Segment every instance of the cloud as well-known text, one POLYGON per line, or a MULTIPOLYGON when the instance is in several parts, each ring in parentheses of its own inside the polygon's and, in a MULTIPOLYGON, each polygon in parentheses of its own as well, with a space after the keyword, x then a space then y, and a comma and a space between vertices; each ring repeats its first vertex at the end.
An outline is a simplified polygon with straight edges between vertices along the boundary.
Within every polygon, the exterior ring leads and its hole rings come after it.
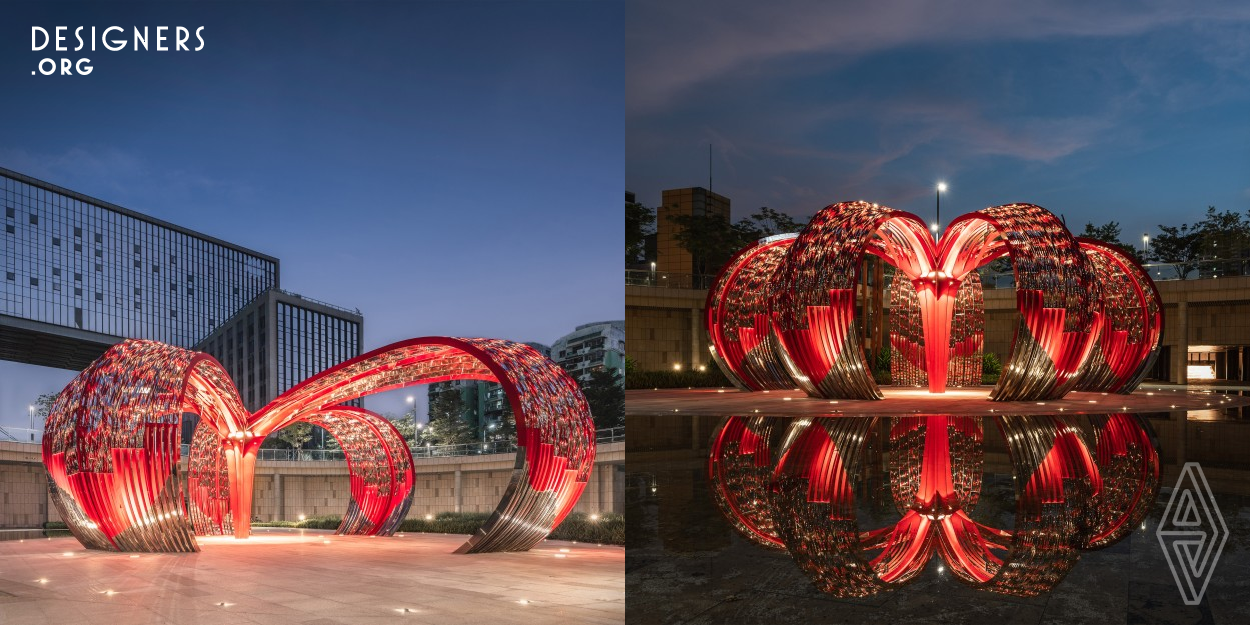
MULTIPOLYGON (((1139 34, 1168 25, 1187 23, 1229 23, 1250 21, 1250 4, 1236 2, 1220 3, 986 2, 962 0, 940 4, 923 0, 885 0, 850 9, 843 3, 821 3, 790 0, 767 3, 744 0, 717 2, 675 2, 646 0, 633 5, 626 36, 630 59, 626 77, 629 114, 641 114, 664 108, 700 84, 730 73, 750 75, 798 64, 817 52, 826 59, 858 56, 906 46, 1001 41, 1029 41, 1059 37, 1114 37, 1139 34)), ((1245 58, 1234 34, 1212 41, 1209 52, 1233 66, 1245 58)))

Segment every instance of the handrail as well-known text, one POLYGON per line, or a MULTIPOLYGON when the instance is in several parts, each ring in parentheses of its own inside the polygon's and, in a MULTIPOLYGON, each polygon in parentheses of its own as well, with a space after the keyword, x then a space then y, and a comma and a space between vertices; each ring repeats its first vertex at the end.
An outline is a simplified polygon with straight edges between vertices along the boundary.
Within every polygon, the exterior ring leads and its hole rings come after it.
MULTIPOLYGON (((514 440, 497 440, 480 443, 471 443, 452 445, 444 445, 410 446, 413 458, 453 457, 516 453, 517 447, 514 440)), ((260 449, 257 460, 282 461, 344 461, 345 457, 341 449, 260 449)), ((596 443, 601 444, 625 441, 625 427, 616 427, 596 430, 596 443)), ((183 445, 183 455, 189 454, 189 446, 183 445)))
MULTIPOLYGON (((1250 276, 1250 259, 1205 259, 1186 263, 1147 263, 1142 266, 1154 281, 1194 280, 1224 278, 1232 276, 1250 276)), ((716 277, 710 275, 667 273, 645 270, 625 270, 625 286, 639 286, 659 288, 674 288, 703 290, 710 289, 716 277)), ((984 289, 1014 288, 1014 274, 1010 272, 991 272, 983 267, 980 272, 984 289)))

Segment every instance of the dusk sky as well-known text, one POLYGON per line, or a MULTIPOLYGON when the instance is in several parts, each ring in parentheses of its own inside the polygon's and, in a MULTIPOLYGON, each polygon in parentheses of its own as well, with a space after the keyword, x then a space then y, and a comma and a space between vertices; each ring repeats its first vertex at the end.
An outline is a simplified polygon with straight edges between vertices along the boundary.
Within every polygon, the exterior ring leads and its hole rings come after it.
POLYGON ((933 218, 935 185, 944 179, 950 191, 942 197, 943 222, 971 210, 1018 201, 1036 203, 1066 217, 1069 227, 1119 220, 1127 243, 1140 244, 1142 233, 1156 233, 1156 225, 1198 221, 1208 206, 1243 212, 1250 208, 1250 3, 929 2, 897 0, 849 6, 845 3, 670 2, 647 0, 632 5, 626 33, 626 185, 647 206, 657 206, 661 189, 708 185, 708 144, 713 146, 714 190, 731 198, 736 220, 765 205, 804 218, 834 201, 865 199, 933 218))
MULTIPOLYGON (((486 336, 549 343, 581 323, 622 318, 620 202, 624 178, 622 4, 617 2, 443 2, 365 4, 212 3, 153 6, 49 4, 6 7, 0 61, 5 86, 1 166, 278 257, 283 289, 363 312, 365 350, 405 338, 428 335, 486 336), (80 26, 151 26, 205 26, 202 51, 31 52, 31 26, 60 26, 80 26), (83 58, 95 67, 89 76, 31 76, 40 58, 83 58)), ((27 427, 26 405, 42 392, 56 392, 74 373, 0 362, 0 424, 27 427)))

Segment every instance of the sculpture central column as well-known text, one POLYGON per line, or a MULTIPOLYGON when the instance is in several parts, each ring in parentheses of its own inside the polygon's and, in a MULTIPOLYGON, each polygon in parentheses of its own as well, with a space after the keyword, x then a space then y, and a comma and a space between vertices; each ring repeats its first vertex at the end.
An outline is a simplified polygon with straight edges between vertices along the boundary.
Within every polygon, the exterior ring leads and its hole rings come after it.
POLYGON ((941 271, 933 271, 912 282, 916 290, 921 315, 925 354, 925 364, 928 380, 929 392, 934 393, 944 393, 946 389, 951 351, 950 347, 951 329, 957 297, 962 281, 941 271))

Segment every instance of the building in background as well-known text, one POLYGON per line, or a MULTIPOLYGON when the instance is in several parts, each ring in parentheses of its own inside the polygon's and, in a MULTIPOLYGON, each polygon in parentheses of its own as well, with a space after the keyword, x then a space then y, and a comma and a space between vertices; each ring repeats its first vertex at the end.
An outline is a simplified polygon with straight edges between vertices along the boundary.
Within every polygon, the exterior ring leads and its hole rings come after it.
POLYGON ((567 371, 571 376, 580 381, 588 380, 593 371, 605 368, 615 369, 623 375, 624 370, 626 333, 624 320, 581 324, 573 332, 557 339, 551 346, 551 359, 567 371))
POLYGON ((126 338, 153 339, 189 349, 266 290, 279 285, 278 259, 63 188, 0 168, 0 202, 4 207, 4 229, 0 254, 4 275, 0 283, 0 359, 64 369, 83 369, 112 345, 126 338))
POLYGON ((221 363, 234 381, 247 410, 255 411, 296 384, 336 364, 360 355, 363 342, 363 317, 360 313, 308 298, 276 288, 265 291, 194 347, 211 355, 221 363))
POLYGON ((729 259, 696 259, 678 243, 677 235, 680 229, 671 219, 676 216, 698 216, 711 215, 730 221, 730 199, 701 187, 663 190, 662 203, 656 210, 656 271, 660 274, 675 274, 682 276, 712 272, 729 259), (701 270, 700 267, 715 265, 711 270, 701 270))
POLYGON ((71 370, 82 370, 111 346, 127 338, 150 339, 211 354, 225 366, 248 409, 255 411, 296 383, 324 369, 361 353, 363 316, 359 313, 280 290, 279 259, 0 167, 0 201, 5 209, 0 259, 5 274, 0 282, 0 359, 71 370))

